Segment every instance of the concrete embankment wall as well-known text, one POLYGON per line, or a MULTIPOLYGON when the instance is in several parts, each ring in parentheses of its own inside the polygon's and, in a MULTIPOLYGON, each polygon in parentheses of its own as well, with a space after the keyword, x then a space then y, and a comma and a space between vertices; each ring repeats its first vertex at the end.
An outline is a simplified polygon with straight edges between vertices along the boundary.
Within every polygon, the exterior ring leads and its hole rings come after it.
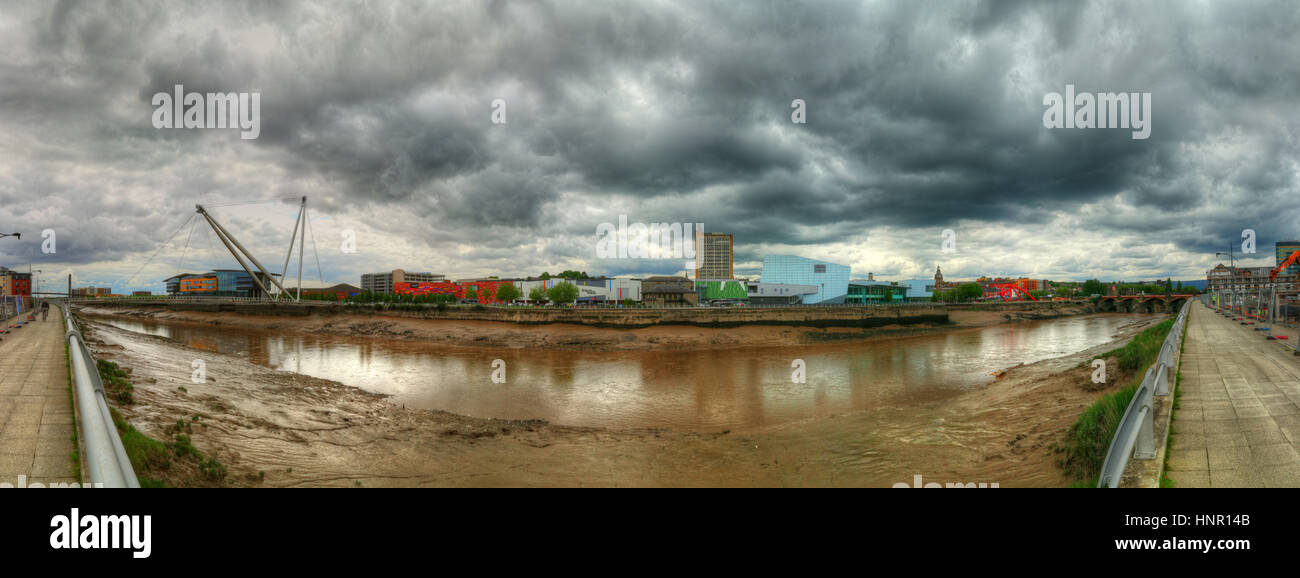
POLYGON ((143 310, 153 309, 174 311, 221 312, 250 315, 302 316, 347 314, 472 321, 492 321, 522 324, 545 324, 560 323, 599 327, 633 328, 657 325, 687 325, 705 327, 733 327, 745 325, 780 325, 818 327, 848 327, 871 328, 892 325, 949 324, 949 311, 985 311, 1027 314, 1034 316, 1051 317, 1078 313, 1079 304, 1051 303, 993 303, 973 305, 943 305, 847 307, 734 308, 630 309, 569 309, 456 306, 439 309, 430 306, 403 304, 377 308, 370 305, 304 305, 265 303, 181 303, 149 304, 105 301, 95 303, 94 307, 119 307, 143 310))

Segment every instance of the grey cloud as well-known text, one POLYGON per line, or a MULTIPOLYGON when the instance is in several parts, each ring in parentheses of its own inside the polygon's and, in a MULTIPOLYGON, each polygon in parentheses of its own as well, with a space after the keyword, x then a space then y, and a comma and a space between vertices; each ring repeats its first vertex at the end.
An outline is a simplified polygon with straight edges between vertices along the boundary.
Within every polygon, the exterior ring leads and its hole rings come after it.
MULTIPOLYGON (((1229 2, 1201 5, 1170 1, 1148 3, 987 1, 787 4, 774 2, 682 3, 601 2, 328 4, 160 2, 13 4, 7 34, 13 54, 0 65, 0 223, 67 229, 58 257, 39 256, 37 244, 0 245, 4 257, 69 263, 143 262, 200 198, 213 202, 309 195, 317 216, 358 220, 388 238, 428 248, 432 268, 479 273, 487 266, 534 273, 592 259, 584 241, 596 225, 576 216, 615 206, 638 208, 649 220, 700 221, 737 235, 737 262, 758 263, 763 247, 790 246, 811 257, 885 226, 898 235, 926 237, 945 227, 1025 229, 1063 237, 1099 231, 1122 242, 1090 256, 1054 255, 1057 270, 1151 268, 1176 276, 1198 270, 1248 225, 1264 240, 1299 236, 1295 133, 1300 56, 1293 32, 1300 24, 1300 8, 1289 2, 1229 2), (149 125, 150 96, 178 84, 195 91, 262 91, 262 128, 258 141, 240 141, 231 134, 156 130, 149 125), (1124 130, 1045 130, 1041 123, 1043 94, 1070 83, 1091 92, 1153 92, 1153 138, 1133 141, 1124 130), (1161 262, 1134 248, 1171 243, 1191 256, 1161 262), (791 99, 807 100, 809 124, 790 124, 791 99), (490 101, 506 99, 509 123, 490 124, 490 101), (1062 214, 1078 216, 1078 232, 1051 229, 1062 214), (538 251, 512 250, 541 238, 538 251)), ((237 220, 271 252, 289 232, 277 214, 237 220)), ((880 257, 882 272, 933 259, 909 247, 907 255, 880 257)), ((348 281, 364 266, 324 257, 327 274, 348 281)), ((590 262, 591 272, 643 272, 654 264, 590 262)))

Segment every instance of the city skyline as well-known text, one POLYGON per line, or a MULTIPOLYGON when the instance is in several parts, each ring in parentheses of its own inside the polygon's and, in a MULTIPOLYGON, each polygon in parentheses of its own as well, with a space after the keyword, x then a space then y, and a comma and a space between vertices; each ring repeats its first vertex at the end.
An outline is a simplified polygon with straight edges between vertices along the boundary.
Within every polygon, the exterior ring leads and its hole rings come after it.
POLYGON ((1023 4, 831 3, 807 10, 740 3, 556 3, 531 4, 208 6, 202 4, 18 5, 0 15, 0 30, 11 43, 0 79, 0 225, 24 238, 0 240, 0 264, 20 270, 30 261, 59 284, 72 272, 75 285, 158 291, 165 278, 182 271, 238 266, 204 227, 181 227, 197 202, 204 204, 277 273, 292 229, 296 201, 254 205, 222 204, 309 196, 313 216, 303 286, 357 281, 363 273, 403 268, 463 277, 520 276, 571 269, 612 276, 680 273, 681 261, 597 260, 595 228, 622 215, 641 222, 688 222, 735 235, 735 275, 757 276, 765 255, 786 254, 839 263, 883 279, 927 278, 940 265, 953 278, 1000 275, 1061 280, 1202 279, 1246 228, 1256 231, 1257 253, 1238 266, 1270 265, 1273 242, 1300 237, 1300 177, 1292 136, 1300 127, 1289 101, 1300 85, 1300 62, 1256 58, 1290 44, 1300 11, 1288 3, 1023 4), (1089 93, 1149 93, 1148 138, 1132 139, 1128 130, 1045 128, 1043 99, 1068 87, 1089 93), (233 129, 156 128, 154 96, 185 90, 260 94, 260 128, 252 139, 233 129), (41 231, 57 234, 57 253, 41 253, 41 231), (795 100, 806 103, 806 124, 791 119, 795 100), (955 232, 955 253, 941 246, 946 229, 955 232), (346 232, 354 234, 356 252, 341 251, 346 232))

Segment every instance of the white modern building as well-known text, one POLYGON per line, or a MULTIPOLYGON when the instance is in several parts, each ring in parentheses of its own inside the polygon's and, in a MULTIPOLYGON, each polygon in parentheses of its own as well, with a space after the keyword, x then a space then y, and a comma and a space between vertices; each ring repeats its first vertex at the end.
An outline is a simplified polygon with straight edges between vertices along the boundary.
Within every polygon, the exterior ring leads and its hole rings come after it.
POLYGON ((754 282, 747 282, 748 300, 754 304, 801 304, 806 297, 814 295, 818 292, 818 287, 814 285, 786 284, 754 282))
POLYGON ((802 301, 805 305, 822 303, 841 304, 845 302, 851 270, 849 266, 789 255, 768 255, 763 258, 761 282, 777 284, 812 285, 818 289, 814 294, 805 296, 802 301))

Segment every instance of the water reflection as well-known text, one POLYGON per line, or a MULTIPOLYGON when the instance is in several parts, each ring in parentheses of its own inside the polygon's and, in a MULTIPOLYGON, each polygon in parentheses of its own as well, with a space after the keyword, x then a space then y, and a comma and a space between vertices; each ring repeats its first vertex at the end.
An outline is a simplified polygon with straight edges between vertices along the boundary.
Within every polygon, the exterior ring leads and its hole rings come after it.
POLYGON ((540 418, 563 424, 614 427, 663 427, 686 430, 742 429, 893 404, 906 404, 942 398, 992 382, 991 371, 1073 353, 1111 340, 1121 326, 1143 317, 1138 315, 1101 315, 1010 324, 966 331, 863 343, 680 352, 582 352, 508 349, 451 350, 420 342, 274 332, 129 320, 103 320, 119 328, 166 337, 201 349, 244 355, 254 364, 330 379, 392 396, 395 403, 483 417, 540 418), (791 383, 791 362, 800 357, 807 365, 807 384, 791 383), (507 361, 507 384, 491 383, 492 359, 507 361))

